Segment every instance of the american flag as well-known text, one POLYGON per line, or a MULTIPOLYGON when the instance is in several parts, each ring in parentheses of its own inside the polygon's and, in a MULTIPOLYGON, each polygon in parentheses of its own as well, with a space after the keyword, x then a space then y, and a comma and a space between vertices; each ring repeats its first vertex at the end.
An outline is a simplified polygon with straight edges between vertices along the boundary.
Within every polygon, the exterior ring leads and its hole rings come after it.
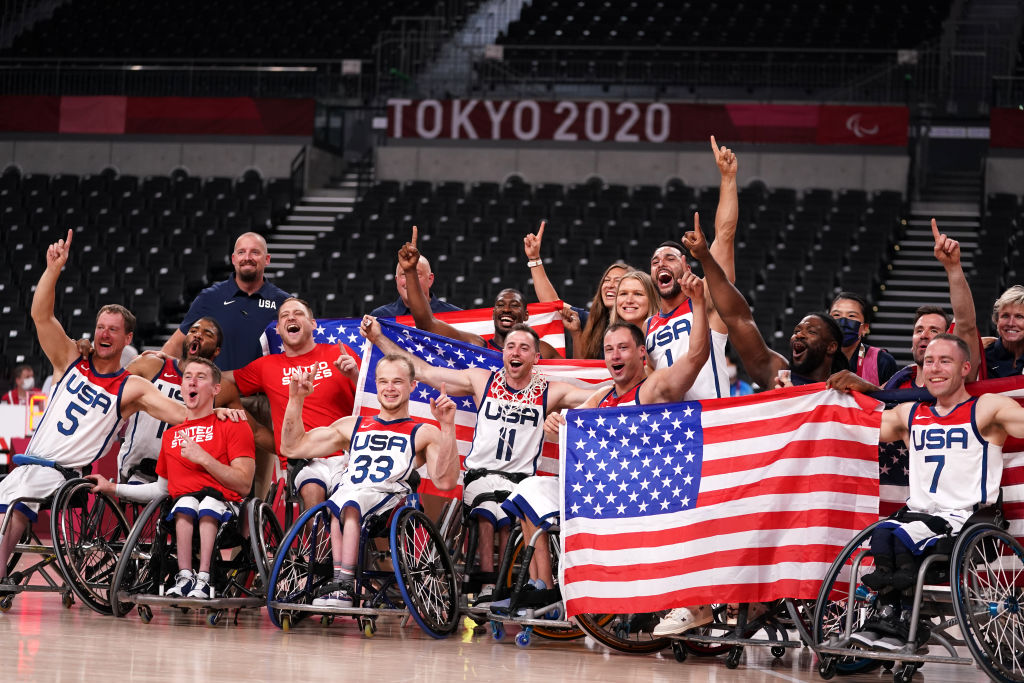
POLYGON ((818 384, 740 397, 695 402, 570 411, 561 434, 562 538, 561 586, 569 614, 650 612, 685 605, 816 597, 822 576, 841 548, 855 533, 877 519, 877 448, 882 404, 868 397, 826 391, 818 384))
MULTIPOLYGON (((382 319, 380 323, 384 334, 406 351, 433 365, 455 369, 481 368, 494 371, 502 367, 502 354, 494 350, 470 345, 382 319)), ((611 380, 603 361, 547 360, 538 364, 537 369, 550 379, 564 381, 583 386, 594 386, 611 380)), ((375 415, 380 411, 376 395, 375 374, 376 363, 384 356, 375 346, 368 344, 364 348, 356 395, 355 412, 361 415, 375 415)), ((477 406, 472 396, 453 397, 458 409, 456 416, 456 431, 459 452, 462 459, 468 454, 475 430, 477 406)), ((430 399, 439 396, 439 391, 421 382, 410 397, 410 415, 437 425, 430 414, 430 399)), ((557 474, 558 446, 553 443, 546 443, 538 467, 540 474, 557 474)), ((443 495, 457 495, 452 492, 440 493, 426 481, 420 491, 443 495)))
MULTIPOLYGON (((903 506, 909 495, 909 453, 903 441, 879 444, 879 475, 880 489, 879 516, 888 516, 903 506)), ((1019 539, 1024 538, 1024 440, 1010 437, 1003 446, 1004 467, 1002 480, 1003 502, 1004 513, 1010 522, 1010 532, 1019 539)), ((1015 398, 1020 403, 1024 403, 1024 375, 979 381, 968 384, 966 388, 971 395, 976 396, 986 393, 997 393, 1015 398)), ((913 390, 878 392, 871 395, 890 404, 915 400, 920 394, 913 390)))
MULTIPOLYGON (((527 308, 529 315, 528 322, 543 340, 565 356, 565 339, 563 323, 559 312, 564 305, 561 301, 529 304, 527 308)), ((434 317, 461 330, 477 334, 486 340, 494 337, 493 308, 481 308, 468 310, 438 313, 434 317)), ((354 349, 358 349, 364 341, 357 331, 362 318, 318 319, 314 338, 317 343, 335 344, 342 340, 354 349)), ((283 346, 274 321, 267 326, 261 339, 264 354, 283 352, 283 346)), ((395 321, 403 325, 414 326, 413 316, 399 316, 395 321)))

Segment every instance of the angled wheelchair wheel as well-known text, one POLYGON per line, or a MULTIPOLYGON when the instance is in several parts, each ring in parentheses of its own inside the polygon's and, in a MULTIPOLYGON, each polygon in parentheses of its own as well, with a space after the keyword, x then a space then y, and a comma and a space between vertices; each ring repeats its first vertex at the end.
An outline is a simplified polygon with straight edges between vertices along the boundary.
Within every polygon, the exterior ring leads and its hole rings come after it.
POLYGON ((51 536, 58 565, 65 579, 77 597, 97 613, 108 614, 112 612, 109 593, 115 567, 130 531, 130 527, 119 504, 109 497, 90 493, 92 481, 77 479, 65 483, 55 496, 51 512, 51 536))
POLYGON ((267 591, 267 609, 272 623, 280 628, 290 628, 304 616, 305 612, 291 611, 286 608, 273 607, 272 603, 309 604, 322 592, 322 588, 332 580, 333 574, 330 533, 331 514, 326 502, 311 508, 303 513, 285 535, 275 555, 267 591))
POLYGON ((169 581, 177 570, 173 540, 168 524, 164 519, 170 510, 171 496, 163 496, 148 503, 138 514, 115 568, 110 590, 112 611, 115 617, 124 617, 135 604, 121 597, 126 595, 157 594, 160 586, 169 581))
MULTIPOLYGON (((877 522, 857 534, 842 550, 829 568, 823 580, 818 597, 814 604, 814 610, 810 625, 811 645, 823 644, 842 635, 845 631, 849 605, 849 583, 854 561, 868 552, 871 535, 877 522)), ((834 658, 836 674, 854 674, 877 668, 881 663, 877 660, 852 657, 834 658)), ((857 593, 854 598, 851 632, 857 630, 868 616, 869 609, 868 595, 857 593)), ((866 556, 859 569, 859 576, 872 571, 874 563, 866 556)), ((864 588, 858 577, 853 585, 864 588)))
POLYGON ((429 635, 435 638, 442 638, 454 631, 459 622, 459 598, 454 567, 445 543, 431 521, 424 513, 409 507, 400 511, 392 524, 390 535, 391 550, 398 587, 414 620, 429 635))
MULTIPOLYGON (((521 527, 517 527, 509 539, 509 543, 514 545, 511 563, 505 579, 506 586, 510 589, 515 585, 519 570, 529 570, 520 566, 522 554, 526 542, 521 531, 521 527)), ((584 637, 585 633, 579 627, 563 628, 549 628, 535 625, 532 632, 547 639, 558 640, 572 640, 584 637)), ((552 566, 552 572, 554 579, 558 581, 560 557, 560 545, 557 533, 548 533, 547 537, 552 566)))
POLYGON ((629 654, 648 654, 657 652, 671 645, 671 639, 653 636, 652 630, 659 620, 658 613, 637 613, 635 614, 580 614, 575 617, 581 629, 594 639, 613 650, 629 654))
POLYGON ((253 555, 258 572, 261 586, 265 589, 269 584, 275 556, 283 538, 284 533, 271 504, 254 499, 249 506, 247 517, 249 529, 249 538, 253 555))
POLYGON ((953 606, 965 640, 978 665, 994 680, 1010 682, 1024 681, 1024 592, 1024 549, 1014 537, 997 527, 985 524, 966 530, 958 539, 952 555, 951 585, 953 592, 953 606))

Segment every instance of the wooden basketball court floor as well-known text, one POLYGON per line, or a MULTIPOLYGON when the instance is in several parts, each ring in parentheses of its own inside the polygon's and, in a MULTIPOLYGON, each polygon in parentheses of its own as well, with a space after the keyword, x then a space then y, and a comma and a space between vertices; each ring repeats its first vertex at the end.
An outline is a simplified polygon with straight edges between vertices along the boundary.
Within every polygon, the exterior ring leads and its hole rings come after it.
MULTIPOLYGON (((326 628, 313 619, 302 622, 286 633, 275 628, 262 610, 242 612, 236 626, 227 618, 210 628, 201 614, 155 609, 151 624, 142 623, 135 611, 120 619, 98 615, 80 604, 64 610, 57 594, 25 593, 17 596, 11 610, 0 617, 0 681, 146 681, 199 683, 252 681, 372 681, 376 683, 426 681, 502 681, 506 683, 574 681, 676 683, 690 681, 741 682, 819 681, 813 654, 809 649, 788 650, 781 660, 774 660, 766 647, 748 648, 737 669, 727 670, 723 658, 689 657, 685 663, 677 663, 668 649, 657 655, 632 656, 612 652, 588 639, 560 643, 535 637, 527 649, 514 645, 514 630, 498 643, 488 633, 476 634, 463 628, 446 640, 429 639, 414 623, 402 628, 398 619, 381 619, 376 637, 365 639, 352 619, 340 619, 326 628)), ((984 674, 973 667, 928 663, 913 680, 936 683, 988 680, 984 674)), ((891 682, 892 676, 880 670, 834 680, 891 682)))

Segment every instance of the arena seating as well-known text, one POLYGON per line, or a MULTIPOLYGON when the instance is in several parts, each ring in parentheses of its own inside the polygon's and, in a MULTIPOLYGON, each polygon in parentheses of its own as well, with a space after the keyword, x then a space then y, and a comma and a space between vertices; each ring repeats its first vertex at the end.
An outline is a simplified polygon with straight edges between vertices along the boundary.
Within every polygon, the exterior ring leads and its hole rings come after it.
POLYGON ((17 38, 11 48, 0 52, 0 56, 29 57, 228 59, 332 59, 369 57, 379 34, 388 27, 393 17, 428 14, 437 4, 431 0, 357 0, 341 3, 313 3, 297 1, 272 2, 268 0, 224 0, 214 3, 187 0, 183 2, 138 4, 125 0, 111 0, 101 3, 73 2, 61 4, 50 19, 39 23, 17 38))
POLYGON ((196 292, 213 280, 229 274, 230 236, 250 229, 267 235, 292 204, 290 179, 263 180, 252 170, 237 178, 197 178, 179 170, 168 176, 137 177, 117 174, 112 168, 88 176, 31 174, 23 176, 12 166, 0 176, 0 230, 5 248, 0 253, 0 329, 4 330, 0 347, 9 364, 19 362, 19 357, 42 358, 28 314, 35 285, 45 265, 45 246, 63 237, 68 228, 74 229, 74 256, 59 281, 56 308, 65 329, 74 336, 92 332, 96 308, 106 303, 124 303, 138 315, 137 346, 155 340, 162 324, 177 321, 196 292))

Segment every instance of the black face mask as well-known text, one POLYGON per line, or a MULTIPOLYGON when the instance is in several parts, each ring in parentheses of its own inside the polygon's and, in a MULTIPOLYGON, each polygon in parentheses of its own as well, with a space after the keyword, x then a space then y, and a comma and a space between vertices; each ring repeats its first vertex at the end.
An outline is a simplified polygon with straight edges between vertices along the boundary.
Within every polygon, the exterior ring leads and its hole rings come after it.
POLYGON ((859 331, 861 326, 861 322, 850 318, 838 318, 835 319, 843 334, 842 341, 842 345, 844 348, 852 345, 859 340, 859 331))

